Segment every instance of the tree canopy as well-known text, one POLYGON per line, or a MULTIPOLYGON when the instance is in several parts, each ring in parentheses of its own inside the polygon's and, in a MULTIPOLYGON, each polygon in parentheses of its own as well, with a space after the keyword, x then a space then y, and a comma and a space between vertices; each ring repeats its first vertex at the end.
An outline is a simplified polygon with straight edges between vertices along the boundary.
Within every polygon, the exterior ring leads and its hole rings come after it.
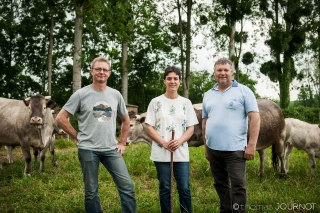
POLYGON ((51 94, 53 99, 62 107, 74 91, 92 82, 89 73, 91 61, 98 56, 104 56, 109 59, 112 65, 112 74, 108 81, 109 86, 121 91, 128 104, 138 105, 140 113, 145 111, 151 99, 164 92, 163 79, 163 72, 167 65, 175 65, 181 67, 183 74, 182 87, 179 91, 180 95, 188 97, 193 103, 201 102, 204 93, 214 85, 212 70, 196 70, 190 64, 195 61, 195 51, 212 43, 215 48, 211 63, 223 54, 235 62, 237 80, 253 89, 257 97, 259 97, 255 89, 257 82, 255 75, 259 72, 279 84, 281 108, 287 108, 290 100, 290 90, 294 81, 301 82, 299 99, 305 105, 319 103, 319 65, 320 61, 319 40, 320 29, 319 0, 253 0, 247 1, 241 0, 223 1, 213 0, 211 4, 203 0, 161 0, 157 1, 139 0, 113 0, 109 1, 95 0, 90 1, 82 0, 67 1, 63 0, 30 0, 26 1, 14 0, 3 0, 0 7, 0 96, 19 99, 38 93, 46 95, 51 94), (244 44, 254 46, 262 38, 271 51, 262 53, 244 50, 244 44), (200 34, 204 36, 202 44, 194 45, 193 40, 200 34), (307 53, 309 57, 307 66, 302 60, 307 53), (244 29, 245 23, 251 23, 252 29, 244 29), (259 64, 259 71, 250 65, 259 64))

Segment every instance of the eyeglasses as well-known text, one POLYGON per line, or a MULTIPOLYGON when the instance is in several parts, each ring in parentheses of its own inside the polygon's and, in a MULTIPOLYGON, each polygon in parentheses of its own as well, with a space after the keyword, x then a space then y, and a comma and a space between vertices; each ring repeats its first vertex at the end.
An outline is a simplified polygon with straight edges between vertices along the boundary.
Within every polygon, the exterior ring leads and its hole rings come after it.
POLYGON ((110 70, 102 68, 93 68, 93 70, 97 71, 95 72, 99 72, 103 71, 105 73, 110 72, 110 70))

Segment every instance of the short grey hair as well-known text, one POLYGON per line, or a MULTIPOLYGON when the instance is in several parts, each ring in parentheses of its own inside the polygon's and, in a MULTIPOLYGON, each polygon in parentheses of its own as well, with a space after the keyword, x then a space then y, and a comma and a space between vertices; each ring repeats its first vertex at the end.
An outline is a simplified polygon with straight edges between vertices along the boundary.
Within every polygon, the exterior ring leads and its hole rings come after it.
POLYGON ((97 57, 92 61, 91 66, 90 68, 93 69, 96 62, 104 62, 108 64, 110 69, 111 69, 111 65, 109 61, 104 57, 97 57))
POLYGON ((234 70, 234 65, 232 61, 230 59, 226 58, 221 58, 217 60, 214 65, 214 72, 215 70, 217 65, 229 64, 232 71, 233 73, 235 69, 234 70))

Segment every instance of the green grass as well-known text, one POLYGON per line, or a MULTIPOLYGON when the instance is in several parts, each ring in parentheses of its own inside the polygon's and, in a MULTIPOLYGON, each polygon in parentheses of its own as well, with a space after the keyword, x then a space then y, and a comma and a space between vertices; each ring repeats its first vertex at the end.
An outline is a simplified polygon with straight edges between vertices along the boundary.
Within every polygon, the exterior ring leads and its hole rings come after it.
MULTIPOLYGON (((13 150, 14 164, 7 164, 5 148, 0 149, 0 157, 3 162, 3 170, 0 170, 0 212, 26 212, 30 213, 43 212, 59 212, 63 213, 70 212, 84 212, 82 175, 77 157, 77 151, 72 142, 60 139, 56 143, 56 157, 60 167, 54 167, 51 163, 51 158, 48 151, 45 166, 45 171, 42 175, 38 171, 40 162, 32 163, 31 177, 25 177, 23 173, 24 167, 24 161, 19 147, 13 150)), ((280 178, 279 173, 272 170, 270 148, 267 153, 268 157, 265 167, 265 174, 261 181, 258 176, 259 164, 258 152, 254 161, 249 161, 247 165, 247 196, 248 212, 258 213, 267 212, 316 212, 320 212, 320 168, 316 168, 315 178, 311 176, 308 157, 304 151, 293 150, 290 160, 290 172, 286 178, 280 178)), ((144 143, 139 143, 128 146, 124 158, 135 185, 138 213, 156 213, 160 212, 158 193, 158 182, 154 165, 150 158, 150 147, 144 143)), ((213 185, 213 180, 208 163, 204 157, 204 146, 196 148, 190 147, 191 186, 194 213, 214 213, 219 212, 219 200, 213 185)), ((106 212, 116 213, 121 211, 119 196, 111 177, 104 167, 100 166, 99 183, 99 193, 102 206, 106 212)), ((174 190, 174 212, 179 212, 178 195, 174 190)))

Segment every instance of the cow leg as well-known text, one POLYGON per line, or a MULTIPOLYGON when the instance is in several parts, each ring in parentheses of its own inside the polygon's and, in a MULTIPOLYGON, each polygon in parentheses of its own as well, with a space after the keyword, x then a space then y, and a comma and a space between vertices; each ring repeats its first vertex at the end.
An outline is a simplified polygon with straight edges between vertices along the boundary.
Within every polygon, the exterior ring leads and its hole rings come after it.
POLYGON ((44 166, 45 158, 46 150, 48 149, 44 148, 45 149, 41 150, 40 155, 40 167, 39 172, 42 173, 44 172, 44 166))
POLYGON ((289 171, 289 158, 292 151, 294 147, 289 143, 286 144, 285 157, 285 165, 286 173, 290 172, 289 171))
POLYGON ((315 153, 313 149, 308 149, 305 151, 307 151, 309 158, 311 170, 311 175, 314 176, 315 172, 316 164, 315 157, 315 153))
POLYGON ((284 129, 281 133, 279 141, 275 142, 274 147, 275 145, 275 150, 276 154, 280 160, 280 176, 283 177, 286 175, 285 162, 284 163, 285 153, 285 143, 286 133, 286 129, 284 129))
POLYGON ((264 173, 264 165, 266 157, 266 149, 262 149, 264 150, 258 150, 259 155, 260 159, 260 165, 259 176, 262 177, 264 173))
POLYGON ((9 163, 13 163, 12 156, 12 148, 14 147, 10 146, 5 146, 5 148, 7 152, 7 158, 9 163))
POLYGON ((25 160, 25 175, 30 177, 31 176, 30 171, 31 154, 30 151, 30 144, 27 142, 23 142, 21 148, 22 148, 22 152, 25 160))
MULTIPOLYGON (((0 156, 0 169, 4 168, 2 167, 1 154, 0 156)), ((1 147, 2 147, 0 144, 0 150, 1 152, 1 147)))
POLYGON ((57 167, 58 165, 57 160, 56 162, 54 147, 55 141, 55 137, 54 134, 51 140, 51 144, 50 142, 49 150, 51 155, 52 160, 52 164, 57 167))
POLYGON ((37 148, 33 148, 34 162, 38 161, 37 160, 38 154, 39 154, 39 150, 37 148))

